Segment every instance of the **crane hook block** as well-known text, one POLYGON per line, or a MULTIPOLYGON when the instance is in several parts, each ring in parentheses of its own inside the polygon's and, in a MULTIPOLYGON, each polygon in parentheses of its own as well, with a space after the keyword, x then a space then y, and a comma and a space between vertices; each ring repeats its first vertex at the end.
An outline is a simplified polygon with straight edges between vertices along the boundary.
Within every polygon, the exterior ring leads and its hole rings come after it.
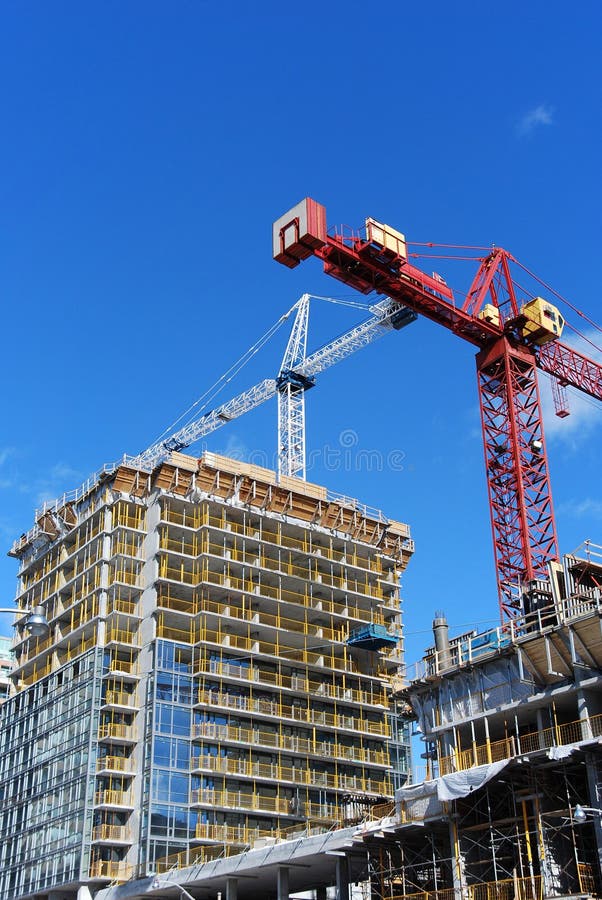
POLYGON ((315 250, 321 248, 326 242, 326 208, 310 198, 305 198, 276 221, 273 226, 273 255, 274 259, 290 268, 294 268, 303 260, 312 255, 315 250))

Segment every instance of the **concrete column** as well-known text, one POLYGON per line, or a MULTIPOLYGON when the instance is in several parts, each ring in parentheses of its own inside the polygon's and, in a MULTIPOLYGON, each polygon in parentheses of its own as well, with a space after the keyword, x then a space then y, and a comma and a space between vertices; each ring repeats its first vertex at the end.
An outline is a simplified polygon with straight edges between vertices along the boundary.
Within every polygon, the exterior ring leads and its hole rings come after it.
MULTIPOLYGON (((588 805, 596 809, 601 809, 601 804, 599 796, 602 785, 600 783, 600 775, 595 754, 587 753, 585 757, 589 797, 584 805, 588 805)), ((601 869, 602 867, 602 815, 593 814, 593 821, 597 852, 601 869)))
POLYGON ((289 900, 289 869, 286 867, 279 867, 277 873, 277 900, 289 900))
POLYGON ((238 880, 235 878, 229 877, 231 878, 227 878, 226 885, 226 900, 237 900, 237 888, 238 880))
POLYGON ((336 864, 336 900, 349 900, 349 879, 348 860, 346 856, 342 857, 337 857, 336 864))
POLYGON ((83 885, 79 887, 77 895, 77 900, 92 900, 92 895, 88 886, 87 885, 83 885))
POLYGON ((592 739, 594 736, 592 730, 586 693, 580 688, 577 693, 577 703, 579 718, 581 720, 582 738, 585 739, 592 739))
POLYGON ((462 900, 466 895, 466 882, 464 866, 464 859, 461 853, 460 848, 457 824, 456 820, 452 814, 449 821, 450 837, 450 843, 452 851, 452 868, 453 886, 456 900, 462 900))

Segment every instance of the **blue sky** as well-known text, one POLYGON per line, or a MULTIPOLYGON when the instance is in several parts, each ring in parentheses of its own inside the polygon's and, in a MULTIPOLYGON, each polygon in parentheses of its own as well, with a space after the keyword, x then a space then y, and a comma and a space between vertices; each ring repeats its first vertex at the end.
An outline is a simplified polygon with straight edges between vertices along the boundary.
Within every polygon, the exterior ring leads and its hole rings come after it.
MULTIPOLYGON (((304 292, 350 297, 350 292, 324 276, 314 260, 291 272, 271 261, 270 222, 307 194, 327 205, 329 223, 360 225, 366 215, 391 223, 414 240, 504 246, 598 322, 602 317, 597 263, 601 233, 599 36, 602 16, 595 2, 579 2, 570 13, 560 2, 505 3, 503 10, 475 2, 422 4, 338 2, 306 6, 268 2, 5 2, 0 13, 1 124, 0 271, 4 318, 2 331, 3 405, 0 447, 0 536, 4 547, 30 525, 36 503, 75 486, 103 463, 145 448, 304 292)), ((421 320, 323 375, 307 399, 308 447, 319 457, 308 477, 409 521, 418 547, 403 588, 409 656, 418 656, 428 639, 433 612, 443 608, 454 627, 498 620, 472 348, 435 325, 421 320), (327 468, 324 447, 341 450, 350 430, 354 450, 377 450, 397 464, 368 472, 352 453, 327 468)), ((602 500, 599 489, 601 410, 586 402, 562 423, 549 415, 549 449, 561 547, 570 552, 586 537, 602 542, 602 500)), ((206 444, 214 451, 272 455, 277 441, 275 403, 216 433, 206 444)), ((318 305, 312 317, 311 344, 316 347, 358 320, 351 311, 318 305)), ((282 333, 230 389, 241 390, 276 372, 286 337, 282 333)), ((2 607, 14 597, 16 564, 1 557, 2 607)))

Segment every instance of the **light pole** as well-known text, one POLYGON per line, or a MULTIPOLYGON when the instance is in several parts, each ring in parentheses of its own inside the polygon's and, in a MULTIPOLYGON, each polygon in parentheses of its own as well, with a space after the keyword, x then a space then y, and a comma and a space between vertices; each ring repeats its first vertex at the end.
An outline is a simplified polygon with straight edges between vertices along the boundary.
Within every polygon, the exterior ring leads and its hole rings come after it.
POLYGON ((50 629, 48 621, 41 606, 36 606, 29 610, 20 610, 16 608, 0 608, 0 614, 19 614, 26 617, 25 622, 25 626, 29 633, 33 637, 43 637, 47 635, 50 629))
POLYGON ((195 900, 189 892, 182 886, 178 883, 167 879, 163 881, 160 881, 159 877, 155 875, 152 880, 151 885, 151 889, 155 890, 164 886, 176 886, 180 891, 180 896, 188 899, 186 900, 195 900))
POLYGON ((573 820, 578 824, 584 824, 590 816, 597 816, 602 818, 602 810, 586 806, 582 806, 581 804, 577 804, 573 811, 573 820))

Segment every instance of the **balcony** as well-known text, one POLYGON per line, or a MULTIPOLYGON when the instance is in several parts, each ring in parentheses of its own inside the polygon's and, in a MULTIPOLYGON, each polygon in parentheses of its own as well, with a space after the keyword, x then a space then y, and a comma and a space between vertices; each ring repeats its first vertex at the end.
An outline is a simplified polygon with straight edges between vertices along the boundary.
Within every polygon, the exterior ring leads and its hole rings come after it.
POLYGON ((113 845, 130 845, 133 841, 129 827, 125 825, 100 824, 92 829, 92 842, 113 845))
POLYGON ((222 791, 206 788, 191 791, 191 805, 195 805, 233 809, 260 811, 282 815, 295 815, 292 811, 292 800, 285 798, 262 796, 255 793, 242 793, 238 791, 222 791))
POLYGON ((237 791, 219 790, 207 788, 203 788, 191 792, 191 806, 206 806, 210 808, 222 808, 226 810, 258 811, 295 818, 309 818, 334 824, 340 822, 341 810, 339 806, 331 803, 318 804, 301 801, 299 805, 294 799, 282 797, 271 797, 237 791))
POLYGON ((483 765, 538 751, 545 751, 554 747, 563 746, 602 737, 602 714, 593 716, 522 735, 508 737, 501 740, 479 744, 465 750, 458 750, 454 754, 439 758, 439 774, 445 775, 483 765))
POLYGON ((137 698, 135 693, 129 693, 121 691, 107 690, 105 696, 101 701, 101 708, 105 709, 110 708, 126 711, 133 711, 139 709, 138 705, 137 698))
POLYGON ((312 769, 306 766, 291 767, 283 766, 277 763, 261 763, 251 759, 208 756, 201 756, 194 760, 192 766, 193 771, 206 771, 280 784, 287 783, 335 790, 342 789, 363 794, 376 794, 380 796, 387 796, 392 794, 391 784, 387 779, 379 780, 364 777, 362 774, 345 774, 312 769))
POLYGON ((131 630, 116 628, 109 628, 106 633, 105 644, 107 646, 111 644, 119 644, 131 647, 141 648, 141 645, 138 636, 135 631, 131 630))
POLYGON ((107 742, 122 745, 136 744, 137 740, 136 734, 133 726, 120 723, 100 723, 98 731, 98 741, 107 742))
POLYGON ((133 794, 129 791, 114 790, 108 789, 97 791, 94 796, 94 804, 96 808, 119 809, 134 809, 133 794))
MULTIPOLYGON (((205 702, 198 705, 235 709, 239 712, 248 712, 273 720, 288 720, 298 723, 305 723, 331 729, 345 730, 355 734, 359 732, 371 735, 374 739, 383 740, 390 737, 390 727, 386 719, 370 720, 360 716, 338 714, 303 706, 286 705, 276 696, 271 700, 219 693, 207 692, 205 702)), ((198 724, 193 731, 193 737, 202 737, 198 724)))
POLYGON ((117 773, 122 775, 131 776, 135 775, 133 760, 127 757, 119 756, 104 756, 97 759, 96 770, 97 774, 108 775, 117 773))
POLYGON ((140 677, 138 662, 131 660, 123 660, 116 658, 110 660, 106 671, 103 677, 113 677, 117 678, 121 681, 127 680, 132 681, 138 681, 140 677))
MULTIPOLYGON (((384 750, 369 750, 355 744, 346 745, 335 742, 316 741, 296 734, 282 734, 278 732, 205 722, 194 725, 194 737, 228 743, 239 744, 246 747, 253 745, 309 756, 332 759, 343 759, 355 764, 367 763, 371 765, 390 767, 389 754, 384 750)), ((192 763, 199 761, 193 757, 192 763)))
POLYGON ((116 861, 96 860, 91 862, 90 867, 90 878, 93 879, 123 882, 127 881, 131 876, 131 870, 124 862, 116 861))

